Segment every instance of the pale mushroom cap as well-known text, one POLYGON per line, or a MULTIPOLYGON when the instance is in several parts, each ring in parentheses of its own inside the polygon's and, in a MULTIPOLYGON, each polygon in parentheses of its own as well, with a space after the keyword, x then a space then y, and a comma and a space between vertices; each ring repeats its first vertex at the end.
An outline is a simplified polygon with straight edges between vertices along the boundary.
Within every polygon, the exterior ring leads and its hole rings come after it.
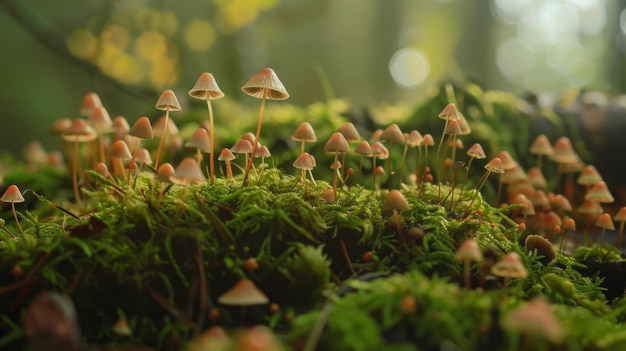
POLYGON ((128 134, 137 138, 148 140, 153 139, 154 136, 152 126, 150 121, 147 117, 143 116, 137 120, 129 131, 128 134))
POLYGON ((87 123, 84 119, 78 118, 72 121, 71 125, 64 130, 61 136, 64 140, 68 141, 81 142, 86 142, 91 141, 97 138, 97 134, 95 130, 90 126, 87 123))
POLYGON ((306 122, 302 122, 297 128, 291 136, 292 140, 302 142, 302 141, 307 142, 313 142, 317 141, 316 134, 313 128, 310 123, 306 122))
POLYGON ((420 146, 423 141, 423 137, 419 131, 415 130, 411 130, 408 135, 408 136, 404 142, 410 146, 420 146))
POLYGON ((334 132, 329 139, 324 147, 324 151, 329 152, 346 153, 350 151, 349 145, 343 134, 338 132, 334 132))
POLYGON ((504 317, 501 323, 503 328, 510 331, 517 331, 532 337, 538 337, 546 339, 554 343, 560 343, 564 341, 566 335, 562 323, 558 319, 552 310, 548 302, 543 298, 539 297, 534 299, 509 313, 508 315, 504 317))
POLYGON ((549 156, 553 154, 554 150, 549 140, 546 135, 540 134, 534 139, 529 148, 529 153, 537 155, 549 156))
POLYGON ((356 147, 354 153, 367 157, 371 157, 372 155, 372 149, 369 143, 366 140, 362 140, 356 147))
POLYGON ((194 132, 190 138, 185 144, 184 147, 194 149, 199 149, 206 153, 210 152, 211 147, 209 134, 206 129, 202 128, 197 128, 194 132))
POLYGON ((254 148, 252 143, 246 139, 240 138, 230 149, 230 151, 235 154, 247 154, 252 153, 253 149, 254 148))
POLYGON ((218 303, 225 305, 242 306, 266 304, 270 301, 265 294, 259 290, 251 280, 247 279, 240 279, 232 288, 221 295, 218 299, 218 303))
POLYGON ((560 194, 556 194, 554 198, 550 202, 553 208, 558 210, 562 210, 563 211, 568 212, 572 211, 572 206, 569 200, 564 195, 560 194))
POLYGON ((373 143, 381 140, 379 138, 383 131, 382 129, 378 129, 374 131, 370 139, 370 142, 373 143))
POLYGON ((484 167, 485 169, 491 172, 499 174, 503 174, 505 171, 503 165, 502 167, 502 162, 500 158, 496 157, 493 157, 484 167))
POLYGON ((512 168, 506 169, 504 175, 503 173, 502 182, 507 184, 519 182, 528 180, 528 176, 524 170, 523 171, 522 167, 516 164, 516 166, 512 168))
POLYGON ((450 120, 454 120, 458 119, 458 110, 455 104, 453 103, 449 103, 449 104, 445 106, 443 110, 439 113, 438 117, 443 119, 450 120))
POLYGON ((111 128, 113 132, 122 134, 123 133, 128 133, 130 130, 130 126, 128 122, 125 117, 121 116, 116 116, 112 121, 112 123, 111 128))
POLYGON ((470 261, 474 262, 482 260, 483 256, 481 251, 476 241, 472 239, 467 239, 460 245, 458 249, 455 253, 455 259, 462 261, 470 261))
POLYGON ((391 124, 383 131, 379 137, 379 140, 392 142, 400 145, 404 145, 405 141, 404 135, 403 134, 401 130, 397 124, 391 124))
POLYGON ((549 211, 551 212, 546 213, 542 219, 540 225, 544 230, 548 230, 549 231, 553 230, 555 226, 561 226, 562 224, 562 220, 560 216, 555 212, 553 211, 549 211))
POLYGON ((501 260, 493 264, 491 270, 492 274, 502 277, 515 278, 526 278, 528 275, 527 271, 520 258, 518 254, 514 252, 510 252, 504 256, 501 260))
POLYGON ((458 117, 459 115, 458 121, 461 131, 460 135, 467 135, 471 134, 471 128, 469 124, 464 116, 460 111, 458 114, 458 117))
POLYGON ((428 146, 434 146, 435 144, 434 139, 431 134, 425 134, 423 137, 423 145, 428 146))
POLYGON ((20 191, 17 185, 11 184, 6 190, 0 199, 0 201, 8 203, 20 203, 25 202, 25 200, 20 191))
POLYGON ((600 174, 597 170, 594 165, 586 165, 582 169, 578 178, 577 179, 577 184, 587 186, 591 186, 603 180, 600 174))
POLYGON ((350 142, 357 141, 361 139, 360 135, 358 131, 352 122, 346 122, 340 126, 336 131, 342 133, 346 139, 346 140, 350 142))
POLYGON ((92 126, 96 131, 101 132, 108 132, 112 125, 112 121, 106 108, 102 106, 94 108, 88 116, 88 121, 87 119, 88 124, 92 126))
POLYGON ((127 160, 132 158, 132 155, 126 143, 122 140, 117 140, 111 145, 110 152, 111 157, 119 159, 122 159, 127 160))
POLYGON ((372 155, 379 159, 387 159, 389 156, 389 152, 387 148, 382 144, 379 142, 373 142, 371 146, 372 155))
POLYGON ((486 155, 483 148, 482 147, 479 143, 474 143, 467 151, 467 155, 471 157, 473 157, 477 159, 481 159, 486 158, 486 155))
POLYGON ((589 190, 585 196, 585 200, 590 200, 602 203, 610 203, 614 202, 614 198, 610 192, 607 185, 604 181, 599 181, 589 190))
POLYGON ((508 170, 518 166, 517 162, 515 161, 508 151, 504 150, 499 152, 496 156, 501 160, 502 166, 504 170, 508 170))
POLYGON ((448 135, 457 135, 461 134, 462 131, 459 123, 458 120, 450 120, 447 125, 444 132, 448 135))
POLYGON ((145 164, 150 165, 153 163, 149 150, 145 148, 140 148, 136 153, 135 158, 135 162, 139 163, 140 164, 145 164))
POLYGON ((246 82, 241 89, 244 93, 257 98, 262 98, 264 97, 271 100, 284 100, 290 96, 276 74, 271 68, 264 68, 246 82))
POLYGON ((603 212, 603 210, 599 203, 595 201, 585 199, 582 204, 582 205, 578 207, 578 212, 584 214, 599 214, 603 212))
POLYGON ((561 137, 553 144, 554 152, 549 157, 554 161, 560 164, 574 163, 579 161, 579 157, 574 150, 570 140, 568 137, 561 137))
MULTIPOLYGON (((153 134, 159 135, 159 136, 163 133, 163 128, 165 128, 165 123, 166 119, 164 115, 155 121, 155 122, 152 126, 153 130, 153 134)), ((167 120, 167 129, 169 134, 175 135, 179 133, 179 130, 174 121, 170 118, 168 119, 167 120)))
POLYGON ((101 176, 106 178, 107 177, 110 175, 108 168, 106 164, 102 162, 100 162, 94 166, 93 170, 101 176))
POLYGON ((261 146, 258 146, 256 151, 254 157, 261 158, 271 157, 271 153, 267 146, 263 145, 259 145, 261 146))
POLYGON ((615 230, 615 227, 611 217, 608 213, 602 213, 598 218, 596 222, 595 221, 595 226, 605 229, 611 230, 615 230))
POLYGON ((191 183, 202 183, 206 181, 206 178, 203 173, 199 165, 195 159, 190 157, 187 157, 177 166, 175 172, 170 177, 170 181, 175 184, 184 185, 188 185, 191 183))
POLYGON ((538 189, 546 189, 547 187, 547 181, 542 171, 539 167, 533 167, 527 170, 527 172, 528 178, 531 185, 538 189))
POLYGON ((547 196, 543 190, 537 189, 539 190, 536 190, 530 194, 529 198, 533 204, 536 208, 544 208, 549 206, 549 201, 547 197, 547 196))
POLYGON ((626 207, 621 207, 619 211, 617 212, 613 218, 614 221, 617 222, 626 222, 626 207))
POLYGON ((163 92, 160 96, 155 106, 156 109, 160 110, 179 111, 182 109, 174 92, 168 89, 163 92))
POLYGON ((210 99, 217 99, 222 98, 224 94, 219 87, 214 77, 211 73, 203 72, 192 88, 189 92, 189 95, 194 98, 199 99, 205 100, 210 99))
POLYGON ((223 148, 218 157, 218 160, 223 161, 230 161, 235 159, 236 158, 234 154, 227 148, 223 148))
POLYGON ((566 218, 563 222, 563 228, 567 230, 574 231, 576 230, 576 224, 574 219, 572 218, 566 218))
POLYGON ((307 170, 312 170, 314 167, 314 165, 311 158, 309 153, 305 152, 301 154, 300 154, 296 160, 292 164, 295 168, 307 170))
POLYGON ((383 208, 383 212, 389 212, 396 211, 401 212, 406 210, 410 207, 408 202, 405 196, 398 190, 394 190, 396 189, 390 191, 385 201, 383 208))
POLYGON ((159 165, 156 175, 156 179, 161 182, 170 183, 170 177, 174 174, 175 170, 172 164, 168 163, 163 163, 160 167, 159 165))

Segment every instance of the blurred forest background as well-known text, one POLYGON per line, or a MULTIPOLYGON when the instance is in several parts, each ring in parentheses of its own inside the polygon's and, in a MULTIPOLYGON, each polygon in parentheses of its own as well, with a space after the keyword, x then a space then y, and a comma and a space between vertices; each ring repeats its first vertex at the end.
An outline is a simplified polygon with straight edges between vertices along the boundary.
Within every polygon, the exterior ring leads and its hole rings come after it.
POLYGON ((626 73, 623 69, 626 51, 626 1, 610 0, 319 0, 204 0, 200 1, 144 0, 0 0, 0 43, 2 50, 0 69, 2 120, 5 124, 0 130, 0 149, 17 152, 31 139, 40 139, 45 144, 53 144, 55 139, 48 132, 53 121, 61 117, 76 118, 82 97, 89 91, 98 92, 112 117, 122 114, 132 121, 143 115, 153 117, 160 113, 153 108, 156 98, 165 89, 173 89, 185 105, 186 94, 202 72, 212 71, 223 91, 231 98, 255 106, 258 102, 243 95, 238 89, 249 77, 264 67, 273 67, 291 94, 290 104, 306 105, 326 98, 325 84, 331 87, 334 97, 348 99, 354 108, 368 108, 383 103, 418 103, 429 88, 451 79, 475 81, 486 89, 498 89, 517 93, 560 93, 572 86, 617 93, 626 89, 626 73))

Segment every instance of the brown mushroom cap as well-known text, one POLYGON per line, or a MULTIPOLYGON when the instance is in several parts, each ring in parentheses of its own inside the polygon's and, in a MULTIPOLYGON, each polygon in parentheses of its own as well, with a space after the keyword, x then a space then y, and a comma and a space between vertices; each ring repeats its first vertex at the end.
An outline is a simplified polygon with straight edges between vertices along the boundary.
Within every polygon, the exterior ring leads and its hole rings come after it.
POLYGON ((563 342, 566 335, 562 324, 555 315, 547 301, 543 298, 539 297, 534 299, 518 308, 512 311, 502 319, 502 327, 507 330, 520 332, 530 336, 542 338, 557 344, 563 342))
POLYGON ((410 146, 412 146, 412 147, 421 145, 423 141, 423 137, 419 131, 415 130, 411 130, 408 135, 409 136, 405 139, 405 143, 410 146))
POLYGON ((599 181, 589 190, 585 196, 585 200, 590 200, 602 203, 610 203, 614 202, 614 198, 610 192, 607 185, 604 181, 599 181))
POLYGON ((586 165, 582 169, 578 178, 577 179, 577 184, 587 186, 592 186, 601 181, 604 181, 600 174, 597 170, 594 165, 586 165))
POLYGON ((115 133, 121 134, 128 133, 130 130, 130 126, 128 122, 125 117, 121 116, 116 116, 112 121, 111 130, 115 133))
POLYGON ((387 159, 389 156, 389 152, 387 148, 382 144, 379 142, 373 142, 371 146, 372 155, 379 159, 387 159))
POLYGON ((264 158, 271 157, 271 153, 267 146, 263 145, 259 145, 261 146, 258 146, 256 151, 254 157, 261 158, 261 157, 264 158))
POLYGON ((221 161, 230 161, 235 159, 236 158, 234 154, 232 153, 230 149, 226 148, 223 148, 218 157, 218 160, 221 161))
POLYGON ((422 144, 426 146, 434 146, 435 144, 434 139, 431 134, 424 134, 423 139, 423 140, 422 144))
POLYGON ((496 157, 493 157, 484 167, 485 169, 491 172, 499 174, 503 174, 505 171, 504 167, 502 166, 502 162, 500 158, 496 157))
POLYGON ((172 164, 168 163, 163 163, 158 169, 156 174, 156 178, 159 182, 170 183, 170 177, 174 174, 175 170, 172 164))
POLYGON ((269 303, 268 297, 264 293, 260 291, 252 281, 248 279, 241 279, 229 290, 224 293, 218 298, 218 302, 225 305, 242 306, 257 305, 269 303))
POLYGON ((126 143, 122 140, 116 140, 111 146, 110 150, 110 154, 112 158, 128 160, 132 158, 132 155, 126 143))
POLYGON ((392 142, 400 145, 404 145, 405 141, 404 135, 401 130, 397 124, 390 124, 380 135, 378 140, 392 142))
POLYGON ((336 132, 340 132, 345 137, 348 142, 358 141, 361 139, 360 135, 358 131, 352 122, 346 122, 343 124, 338 128, 337 128, 336 132))
POLYGON ((83 98, 81 105, 81 107, 79 112, 81 116, 88 117, 95 108, 102 106, 101 100, 98 94, 94 92, 88 92, 83 98))
POLYGON ((156 109, 160 110, 179 111, 182 109, 174 92, 168 89, 163 92, 160 96, 155 106, 156 109))
POLYGON ((602 213, 598 218, 596 222, 595 221, 595 226, 605 229, 611 230, 615 230, 615 227, 611 217, 608 213, 602 213))
POLYGON ((617 222, 626 222, 626 206, 623 207, 622 206, 618 212, 617 212, 613 218, 614 221, 617 222))
POLYGON ((297 128, 294 132, 291 137, 292 140, 302 142, 302 141, 307 142, 313 142, 317 141, 316 134, 313 128, 310 123, 306 122, 302 122, 297 128))
POLYGON ((473 157, 477 159, 481 159, 486 158, 486 155, 483 148, 482 147, 479 143, 473 143, 467 151, 467 155, 471 157, 473 157))
POLYGON ((534 139, 529 148, 529 153, 537 155, 549 156, 553 154, 554 150, 549 140, 546 135, 540 134, 534 139))
POLYGON ((329 152, 346 153, 350 151, 349 145, 343 134, 338 132, 334 132, 329 139, 324 147, 324 151, 329 152))
POLYGON ((582 204, 582 205, 578 207, 578 212, 584 214, 599 214, 603 212, 603 210, 599 203, 595 201, 585 199, 582 204))
POLYGON ((187 148, 194 149, 199 149, 206 153, 210 152, 211 146, 209 135, 206 129, 202 128, 197 128, 192 135, 188 141, 183 145, 187 148))
POLYGON ((108 132, 112 125, 112 121, 106 108, 101 106, 95 108, 89 113, 87 123, 92 126, 96 131, 101 132, 108 132))
POLYGON ((246 139, 241 138, 231 147, 230 151, 235 154, 247 154, 252 153, 253 149, 253 144, 249 141, 246 139))
POLYGON ((142 148, 136 151, 135 160, 138 164, 145 164, 149 165, 153 163, 149 150, 145 148, 142 148))
POLYGON ((556 252, 551 242, 542 236, 540 235, 533 234, 527 236, 525 240, 525 251, 528 253, 532 251, 536 251, 537 255, 543 257, 539 259, 545 266, 556 258, 556 252))
POLYGON ((136 121, 128 133, 130 135, 140 139, 149 140, 154 138, 152 126, 150 121, 147 117, 143 116, 136 121))
POLYGON ((444 131, 445 135, 457 135, 461 134, 462 130, 458 121, 459 120, 450 120, 447 125, 444 131))
POLYGON ((8 203, 20 203, 25 202, 25 200, 20 191, 17 185, 11 184, 6 190, 0 199, 0 201, 8 203))
POLYGON ((224 94, 219 87, 214 77, 211 73, 203 72, 192 88, 188 93, 191 97, 204 100, 211 99, 217 99, 222 98, 224 94))
POLYGON ((292 164, 295 168, 307 170, 311 170, 314 168, 313 159, 312 159, 310 154, 306 152, 305 152, 301 154, 300 154, 296 160, 292 164))
POLYGON ((363 156, 367 157, 371 157, 372 155, 372 149, 369 143, 365 140, 362 140, 356 147, 354 153, 363 156))
POLYGON ((241 89, 244 93, 257 98, 262 98, 264 97, 271 100, 284 100, 290 96, 276 74, 271 68, 264 68, 246 82, 241 89))
POLYGON ((459 112, 455 104, 453 103, 449 103, 449 104, 445 106, 443 110, 439 113, 438 117, 443 119, 450 120, 457 120, 459 112))
POLYGON ((579 157, 574 150, 570 140, 568 137, 560 137, 555 143, 553 147, 555 151, 549 156, 552 160, 560 164, 566 164, 578 162, 580 158, 579 157))
POLYGON ((78 118, 73 120, 70 126, 63 130, 61 136, 64 140, 72 142, 86 142, 91 141, 97 138, 97 134, 95 130, 90 126, 89 126, 85 120, 81 118, 78 118))
POLYGON ((546 189, 547 187, 547 181, 542 171, 539 167, 533 167, 529 169, 528 168, 527 173, 530 184, 534 187, 538 189, 546 189))
MULTIPOLYGON (((165 128, 165 120, 166 122, 165 116, 163 116, 158 119, 155 122, 152 126, 153 130, 153 133, 157 135, 161 135, 163 132, 163 128, 165 128)), ((167 128, 168 132, 172 135, 176 135, 180 132, 174 121, 170 118, 168 118, 167 121, 167 128)))

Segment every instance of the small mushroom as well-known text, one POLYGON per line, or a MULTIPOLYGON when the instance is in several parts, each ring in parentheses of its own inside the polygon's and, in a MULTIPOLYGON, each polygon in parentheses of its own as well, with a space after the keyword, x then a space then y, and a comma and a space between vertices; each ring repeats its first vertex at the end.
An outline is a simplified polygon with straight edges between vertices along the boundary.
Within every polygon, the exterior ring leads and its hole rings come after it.
POLYGON ((209 153, 211 152, 211 143, 209 134, 206 129, 202 128, 197 128, 189 139, 184 146, 189 149, 194 149, 196 152, 196 160, 199 165, 202 161, 202 152, 209 153))
POLYGON ((502 327, 507 330, 520 332, 530 337, 544 339, 556 344, 562 343, 565 338, 565 333, 563 325, 558 319, 552 310, 548 302, 543 297, 538 297, 525 304, 509 313, 502 321, 502 327))
MULTIPOLYGON (((331 152, 335 154, 333 164, 338 164, 338 157, 339 153, 346 153, 350 151, 349 145, 343 134, 338 132, 334 132, 329 139, 324 147, 324 151, 331 152)), ((336 196, 337 186, 337 176, 338 172, 336 169, 333 173, 333 191, 336 196)))
POLYGON ((220 304, 232 306, 240 306, 242 311, 242 321, 245 321, 245 308, 248 306, 268 304, 269 300, 268 297, 256 287, 252 280, 246 279, 245 278, 239 280, 233 287, 218 297, 218 301, 220 304))
POLYGON ((218 160, 221 161, 225 162, 226 167, 227 177, 230 181, 234 181, 234 179, 230 162, 235 159, 235 155, 227 148, 223 148, 218 157, 218 160))
POLYGON ((613 218, 614 221, 620 223, 615 243, 615 247, 621 250, 623 231, 624 233, 624 228, 626 220, 626 205, 625 207, 621 207, 619 211, 617 212, 613 218))
POLYGON ((23 233, 17 214, 15 207, 15 203, 21 203, 25 202, 25 200, 16 184, 11 184, 6 190, 0 199, 0 201, 11 204, 12 212, 18 228, 21 233, 23 233))
POLYGON ((604 213, 600 215, 595 223, 595 226, 598 227, 602 228, 601 237, 601 242, 600 244, 602 248, 604 246, 605 238, 605 233, 607 229, 610 230, 615 230, 615 227, 611 217, 608 213, 604 213))
POLYGON ((160 141, 159 143, 155 160, 155 168, 158 169, 162 147, 167 133, 169 121, 169 111, 179 111, 182 109, 175 94, 172 90, 165 90, 161 95, 157 101, 155 108, 159 110, 164 110, 165 114, 164 127, 162 131, 160 141))
POLYGON ((491 273, 496 276, 504 278, 504 286, 507 286, 509 278, 526 278, 528 275, 528 273, 518 254, 514 252, 510 252, 505 255, 501 260, 493 264, 491 268, 491 273))
POLYGON ((300 154, 304 153, 305 145, 308 142, 313 142, 318 141, 314 130, 310 123, 306 122, 302 122, 294 132, 291 137, 292 140, 299 142, 301 142, 301 149, 300 154))
POLYGON ((481 261, 483 258, 482 253, 476 241, 472 239, 467 239, 461 244, 455 254, 456 259, 463 262, 464 268, 464 282, 466 290, 471 288, 471 284, 470 280, 471 276, 471 263, 481 261))
POLYGON ((199 165, 194 158, 188 157, 180 162, 175 171, 170 177, 170 181, 175 184, 186 186, 188 186, 192 183, 202 183, 206 181, 206 178, 203 173, 199 165))

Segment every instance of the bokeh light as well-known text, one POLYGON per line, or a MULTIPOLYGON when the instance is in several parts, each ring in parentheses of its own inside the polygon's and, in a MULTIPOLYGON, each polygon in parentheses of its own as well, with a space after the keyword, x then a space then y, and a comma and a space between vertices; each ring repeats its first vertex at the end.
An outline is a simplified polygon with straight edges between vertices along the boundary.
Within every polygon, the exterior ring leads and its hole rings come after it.
POLYGON ((405 48, 397 51, 392 57, 389 62, 389 71, 395 83, 404 88, 411 88, 420 84, 426 80, 430 71, 430 66, 429 61, 422 51, 410 48, 405 48))

